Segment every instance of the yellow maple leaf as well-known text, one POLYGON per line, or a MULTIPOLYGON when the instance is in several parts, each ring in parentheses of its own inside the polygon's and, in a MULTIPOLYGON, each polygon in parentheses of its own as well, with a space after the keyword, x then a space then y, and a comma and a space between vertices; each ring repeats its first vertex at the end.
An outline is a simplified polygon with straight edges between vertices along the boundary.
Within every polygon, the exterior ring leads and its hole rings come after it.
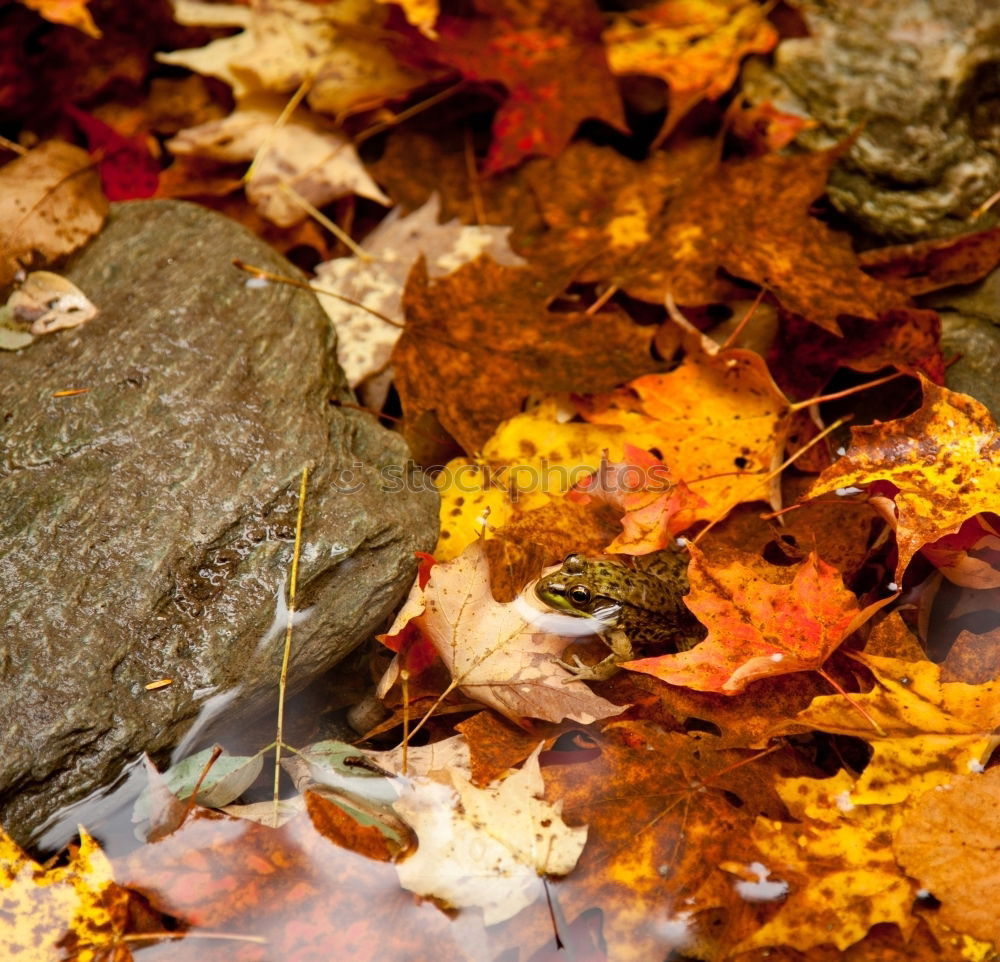
POLYGON ((560 422, 560 403, 550 398, 528 412, 505 421, 483 448, 479 458, 455 458, 445 466, 437 481, 441 499, 441 534, 434 555, 440 562, 455 558, 486 529, 487 537, 495 529, 558 499, 578 482, 598 470, 605 450, 614 461, 622 457, 625 434, 620 427, 560 422))
POLYGON ((616 74, 643 74, 661 78, 670 86, 672 107, 683 112, 700 98, 716 99, 724 94, 735 81, 742 57, 749 53, 767 53, 777 43, 778 33, 767 20, 765 7, 743 0, 662 0, 657 4, 618 16, 603 36, 611 69, 616 74))
POLYGON ((803 952, 820 945, 832 944, 842 951, 863 938, 873 925, 885 922, 897 924, 906 937, 917 923, 910 911, 917 887, 896 864, 889 842, 902 821, 902 806, 853 806, 843 801, 855 784, 850 775, 842 771, 831 779, 791 778, 778 781, 777 790, 798 823, 758 818, 751 835, 772 878, 789 883, 789 894, 777 913, 735 949, 735 953, 768 946, 789 946, 803 952))
POLYGON ((426 36, 432 39, 436 39, 437 35, 435 30, 433 29, 439 14, 439 0, 379 0, 380 3, 393 3, 401 7, 409 23, 416 27, 426 36))
POLYGON ((67 865, 46 869, 28 857, 10 837, 0 828, 0 920, 0 957, 9 962, 49 962, 70 958, 78 962, 89 962, 99 959, 121 962, 131 959, 131 954, 124 945, 112 945, 123 932, 127 894, 114 885, 110 863, 95 840, 81 827, 81 841, 67 865))
POLYGON ((667 374, 651 374, 635 379, 618 392, 588 400, 581 414, 591 423, 622 428, 628 441, 637 447, 658 452, 674 480, 683 480, 706 503, 694 510, 695 520, 714 520, 739 503, 756 500, 777 501, 766 475, 780 462, 784 447, 790 404, 774 383, 760 356, 746 350, 727 350, 716 356, 693 356, 667 374))
POLYGON ((1000 440, 996 423, 985 406, 971 397, 937 385, 922 376, 924 399, 921 408, 906 418, 852 429, 852 443, 846 454, 823 472, 806 496, 814 498, 833 492, 878 485, 870 494, 871 502, 895 528, 899 555, 896 571, 897 582, 917 550, 957 531, 966 520, 982 512, 995 511, 1000 503, 1000 440))
POLYGON ((873 757, 844 802, 852 804, 894 804, 919 795, 951 780, 952 776, 980 770, 1000 740, 993 732, 1000 715, 1000 681, 977 685, 941 681, 941 666, 928 661, 911 662, 859 653, 855 657, 873 672, 877 681, 871 692, 852 695, 850 703, 841 695, 816 697, 808 708, 796 715, 794 721, 824 731, 863 738, 873 745, 873 757), (885 736, 877 735, 858 707, 881 726, 885 736))

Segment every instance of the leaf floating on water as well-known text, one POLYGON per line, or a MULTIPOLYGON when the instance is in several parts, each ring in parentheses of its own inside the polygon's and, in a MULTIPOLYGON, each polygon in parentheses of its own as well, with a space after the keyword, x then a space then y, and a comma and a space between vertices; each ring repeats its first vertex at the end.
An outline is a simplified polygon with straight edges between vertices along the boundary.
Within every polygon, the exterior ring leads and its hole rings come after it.
POLYGON ((561 817, 562 803, 546 803, 538 760, 539 748, 528 758, 521 769, 485 789, 476 788, 463 775, 450 770, 438 773, 438 778, 418 777, 411 780, 410 789, 393 806, 414 828, 419 840, 418 850, 396 866, 403 886, 421 895, 437 897, 453 907, 479 906, 487 926, 508 919, 538 899, 544 899, 541 877, 566 875, 573 869, 586 843, 587 828, 566 826, 561 817))
POLYGON ((79 846, 73 848, 67 865, 46 868, 29 858, 4 831, 0 829, 0 941, 0 957, 7 962, 51 962, 71 958, 82 959, 100 952, 116 962, 127 962, 132 956, 118 941, 125 929, 128 893, 114 883, 110 863, 96 841, 81 827, 79 846))

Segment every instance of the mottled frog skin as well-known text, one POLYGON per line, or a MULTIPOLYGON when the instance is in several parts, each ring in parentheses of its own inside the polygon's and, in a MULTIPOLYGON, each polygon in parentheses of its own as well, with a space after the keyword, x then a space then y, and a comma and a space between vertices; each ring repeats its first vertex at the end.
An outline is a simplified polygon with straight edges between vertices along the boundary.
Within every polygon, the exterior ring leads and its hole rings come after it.
POLYGON ((611 629, 621 629, 633 645, 668 644, 678 651, 692 647, 705 636, 705 630, 682 602, 682 598, 689 590, 686 554, 679 551, 666 550, 636 559, 635 569, 619 561, 589 559, 577 554, 568 555, 559 570, 539 580, 535 589, 538 598, 554 609, 567 614, 600 618, 611 629))

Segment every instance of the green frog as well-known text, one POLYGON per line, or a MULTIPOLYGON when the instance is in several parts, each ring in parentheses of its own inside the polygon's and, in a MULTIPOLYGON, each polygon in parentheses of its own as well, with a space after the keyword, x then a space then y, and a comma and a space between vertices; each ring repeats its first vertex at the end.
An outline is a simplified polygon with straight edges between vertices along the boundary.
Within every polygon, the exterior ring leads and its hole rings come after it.
POLYGON ((615 560, 586 558, 577 554, 569 555, 558 570, 539 580, 534 590, 538 598, 560 613, 594 618, 599 622, 602 636, 610 631, 611 655, 595 667, 564 665, 582 676, 598 678, 609 676, 620 662, 633 658, 633 645, 668 645, 674 650, 686 650, 698 643, 705 636, 705 630, 682 601, 689 590, 686 554, 675 550, 665 550, 635 559, 635 568, 615 560))

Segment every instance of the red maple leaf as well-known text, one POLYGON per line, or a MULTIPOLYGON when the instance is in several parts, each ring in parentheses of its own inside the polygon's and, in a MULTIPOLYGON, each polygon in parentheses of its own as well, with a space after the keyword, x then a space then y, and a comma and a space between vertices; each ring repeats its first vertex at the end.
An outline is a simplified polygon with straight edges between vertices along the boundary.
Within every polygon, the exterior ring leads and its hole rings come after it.
POLYGON ((418 56, 455 67, 469 81, 502 83, 509 94, 495 115, 492 144, 484 168, 489 174, 515 165, 530 154, 557 155, 566 147, 582 119, 597 118, 627 133, 617 84, 609 69, 601 34, 604 22, 593 0, 548 0, 530 5, 501 0, 476 0, 480 18, 441 17, 436 27, 441 41, 437 45, 421 44, 418 56))

